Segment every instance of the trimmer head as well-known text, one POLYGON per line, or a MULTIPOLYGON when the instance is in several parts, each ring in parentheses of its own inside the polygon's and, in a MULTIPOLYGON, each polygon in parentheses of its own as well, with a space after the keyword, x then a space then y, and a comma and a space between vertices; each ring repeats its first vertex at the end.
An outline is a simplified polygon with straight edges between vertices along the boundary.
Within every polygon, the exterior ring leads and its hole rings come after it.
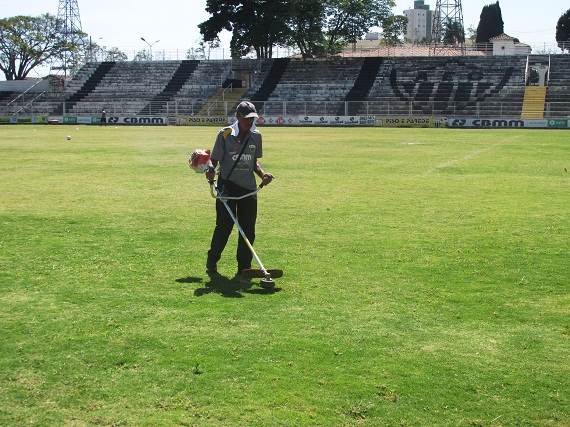
POLYGON ((265 289, 271 289, 275 287, 275 283, 273 278, 279 278, 283 276, 283 270, 273 269, 268 270, 256 269, 251 268, 249 269, 244 269, 241 273, 242 277, 247 278, 262 278, 258 285, 265 289))
POLYGON ((245 269, 241 272, 241 276, 247 279, 256 278, 260 278, 262 279, 259 283, 260 286, 265 289, 271 289, 275 287, 275 283, 273 278, 279 278, 283 276, 283 270, 273 269, 268 270, 262 269, 257 269, 251 268, 249 269, 245 269))
POLYGON ((275 287, 275 283, 270 277, 266 277, 262 279, 259 284, 262 288, 267 289, 272 289, 275 287))

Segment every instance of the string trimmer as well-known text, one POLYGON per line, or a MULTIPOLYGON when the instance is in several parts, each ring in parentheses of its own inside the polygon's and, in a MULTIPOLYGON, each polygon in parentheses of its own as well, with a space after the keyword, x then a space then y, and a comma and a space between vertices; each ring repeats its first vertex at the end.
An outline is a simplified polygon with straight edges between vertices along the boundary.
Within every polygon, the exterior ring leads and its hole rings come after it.
MULTIPOLYGON (((213 198, 222 202, 231 217, 239 232, 260 268, 258 269, 252 268, 243 270, 241 273, 243 278, 261 278, 259 285, 266 289, 272 289, 275 285, 273 278, 279 278, 283 276, 283 271, 278 269, 266 269, 245 234, 236 217, 227 202, 229 200, 239 200, 256 194, 263 187, 263 183, 258 186, 255 190, 242 196, 236 197, 232 197, 222 194, 217 187, 215 180, 209 182, 210 184, 210 191, 213 198)), ((210 158, 210 150, 195 150, 189 160, 190 167, 198 173, 205 173, 211 165, 210 158)))

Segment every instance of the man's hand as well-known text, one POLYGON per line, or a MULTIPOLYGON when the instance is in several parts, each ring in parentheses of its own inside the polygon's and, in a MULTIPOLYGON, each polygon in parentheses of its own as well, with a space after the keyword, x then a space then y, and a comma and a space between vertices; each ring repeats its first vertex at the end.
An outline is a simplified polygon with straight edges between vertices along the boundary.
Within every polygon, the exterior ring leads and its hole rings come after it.
POLYGON ((215 169, 214 167, 210 167, 205 173, 207 179, 211 184, 214 180, 216 175, 215 169))
POLYGON ((274 176, 272 174, 268 173, 264 173, 262 177, 262 182, 261 186, 265 186, 272 182, 272 181, 274 178, 274 176))

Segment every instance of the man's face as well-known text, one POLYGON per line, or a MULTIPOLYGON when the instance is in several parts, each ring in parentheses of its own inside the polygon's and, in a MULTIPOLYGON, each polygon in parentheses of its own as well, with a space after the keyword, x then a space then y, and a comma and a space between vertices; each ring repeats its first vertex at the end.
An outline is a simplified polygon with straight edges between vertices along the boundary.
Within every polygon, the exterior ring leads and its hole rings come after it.
POLYGON ((245 118, 239 114, 237 114, 238 125, 241 130, 248 131, 250 130, 254 123, 254 118, 245 118))

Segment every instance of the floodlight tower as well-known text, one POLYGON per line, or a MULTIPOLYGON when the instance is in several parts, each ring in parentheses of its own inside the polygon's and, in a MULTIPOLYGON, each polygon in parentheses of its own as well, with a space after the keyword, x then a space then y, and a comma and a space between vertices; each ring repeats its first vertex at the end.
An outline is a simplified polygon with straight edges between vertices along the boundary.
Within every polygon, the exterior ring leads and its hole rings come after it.
POLYGON ((458 47, 463 55, 464 49, 465 36, 461 0, 437 0, 432 23, 432 43, 434 52, 439 47, 452 45, 456 50, 458 47))
MULTIPOLYGON (((78 0, 59 0, 59 4, 57 17, 60 32, 67 43, 76 49, 80 47, 82 43, 81 35, 82 29, 78 4, 78 0)), ((73 50, 68 49, 63 52, 59 58, 54 61, 51 68, 55 70, 63 70, 65 77, 70 68, 72 68, 76 54, 73 50)))

